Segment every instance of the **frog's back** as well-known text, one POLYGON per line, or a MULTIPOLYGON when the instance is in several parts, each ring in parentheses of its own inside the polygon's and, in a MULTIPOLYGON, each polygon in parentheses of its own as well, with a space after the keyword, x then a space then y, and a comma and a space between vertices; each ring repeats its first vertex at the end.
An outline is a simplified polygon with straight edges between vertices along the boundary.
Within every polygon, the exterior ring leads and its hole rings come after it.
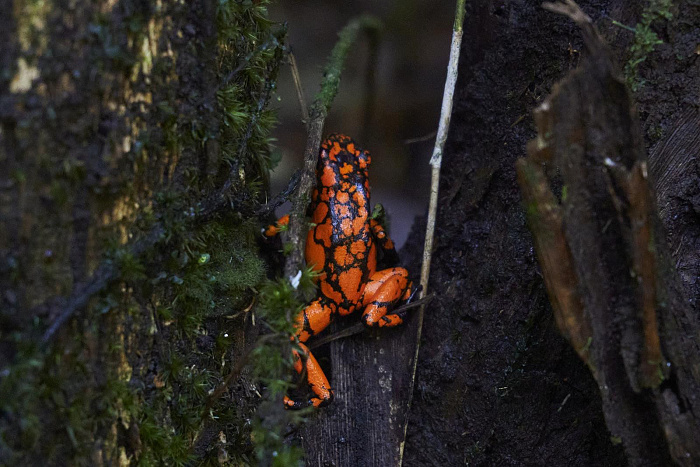
POLYGON ((311 207, 312 221, 316 226, 310 230, 307 240, 306 257, 308 264, 313 264, 316 271, 320 274, 319 285, 322 294, 338 305, 341 311, 352 312, 361 296, 368 277, 376 268, 376 252, 369 224, 370 193, 367 173, 371 159, 369 153, 358 148, 349 137, 342 135, 331 135, 322 144, 317 170, 317 188, 313 191, 311 207))

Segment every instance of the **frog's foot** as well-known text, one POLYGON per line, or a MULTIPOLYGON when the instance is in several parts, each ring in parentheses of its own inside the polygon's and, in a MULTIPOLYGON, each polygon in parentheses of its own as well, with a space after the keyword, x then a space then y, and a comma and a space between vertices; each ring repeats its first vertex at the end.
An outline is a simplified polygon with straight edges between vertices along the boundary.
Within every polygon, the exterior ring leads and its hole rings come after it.
POLYGON ((295 350, 293 351, 295 359, 294 366, 296 371, 301 374, 305 369, 309 385, 315 396, 310 398, 306 401, 292 399, 286 396, 284 398, 284 406, 288 409, 299 409, 310 406, 318 407, 322 407, 332 402, 334 395, 327 378, 315 358, 306 345, 299 343, 301 349, 305 355, 303 361, 301 355, 295 350))
POLYGON ((322 399, 315 397, 310 398, 307 400, 294 400, 287 396, 284 396, 284 408, 291 410, 299 410, 303 408, 310 407, 312 406, 318 408, 323 407, 331 403, 334 397, 332 390, 328 399, 322 399))
POLYGON ((278 220, 276 224, 270 225, 266 228, 262 230, 263 235, 267 237, 273 237, 279 234, 282 230, 286 228, 289 222, 289 215, 285 215, 278 220))
POLYGON ((366 285, 362 302, 365 307, 362 318, 364 323, 369 326, 390 327, 402 324, 406 312, 396 313, 388 313, 395 303, 401 300, 408 300, 411 296, 411 283, 408 278, 408 271, 403 268, 392 268, 375 272, 370 278, 370 282, 366 285))
MULTIPOLYGON (((374 237, 382 253, 381 257, 382 263, 388 266, 395 266, 399 261, 399 257, 395 249, 394 243, 387 234, 382 224, 375 219, 370 219, 370 227, 374 237)), ((375 208, 374 216, 378 208, 383 211, 383 207, 378 204, 375 208)))

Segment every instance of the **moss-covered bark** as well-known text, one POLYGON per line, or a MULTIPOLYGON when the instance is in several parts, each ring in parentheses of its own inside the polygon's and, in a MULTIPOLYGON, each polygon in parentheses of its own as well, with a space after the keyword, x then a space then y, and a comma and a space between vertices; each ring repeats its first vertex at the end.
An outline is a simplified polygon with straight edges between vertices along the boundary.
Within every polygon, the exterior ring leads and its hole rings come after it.
POLYGON ((249 344, 244 329, 256 285, 266 276, 255 238, 259 228, 251 213, 267 178, 271 114, 267 107, 282 54, 283 30, 268 21, 264 2, 210 1, 160 3, 125 0, 114 2, 16 0, 0 20, 0 108, 0 463, 93 465, 127 463, 181 465, 193 459, 246 461, 253 454, 248 424, 257 391, 252 384, 238 384, 204 414, 205 400, 249 344), (196 444, 206 434, 213 442, 196 444))

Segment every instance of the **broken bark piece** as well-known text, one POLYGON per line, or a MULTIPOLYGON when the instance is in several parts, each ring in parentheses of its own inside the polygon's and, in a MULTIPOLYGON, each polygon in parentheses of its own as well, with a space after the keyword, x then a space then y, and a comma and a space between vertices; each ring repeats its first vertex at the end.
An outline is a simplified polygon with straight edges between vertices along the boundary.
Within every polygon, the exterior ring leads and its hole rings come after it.
POLYGON ((573 265, 573 259, 564 235, 561 210, 559 204, 552 193, 543 170, 538 164, 525 159, 519 159, 516 164, 518 181, 521 187, 528 215, 528 221, 534 237, 537 256, 543 271, 543 275, 558 327, 593 373, 596 374, 596 369, 589 357, 592 344, 592 331, 588 318, 584 315, 583 304, 577 288, 577 280, 573 265))
POLYGON ((621 439, 631 465, 700 465, 700 419, 691 414, 700 413, 700 375, 695 370, 699 355, 697 341, 687 337, 700 335, 700 322, 689 310, 671 262, 648 177, 645 149, 633 100, 607 48, 589 19, 572 0, 543 5, 548 9, 568 16, 580 26, 588 52, 580 67, 554 87, 552 93, 535 112, 538 136, 528 144, 528 158, 517 162, 518 175, 541 267, 559 328, 585 360, 600 388, 606 421, 613 435, 621 439), (557 203, 541 165, 547 161, 562 182, 562 201, 557 203), (586 334, 590 336, 588 354, 582 354, 580 343, 586 334))
POLYGON ((627 340, 635 342, 624 351, 625 363, 629 379, 634 390, 638 391, 642 388, 657 388, 668 375, 667 363, 662 353, 658 329, 657 312, 656 250, 654 244, 652 219, 655 215, 652 193, 648 182, 647 165, 646 161, 636 162, 630 171, 621 169, 608 160, 607 164, 611 175, 609 192, 618 212, 618 220, 622 227, 622 231, 629 249, 628 253, 632 260, 631 276, 638 281, 638 300, 642 308, 641 319, 641 337, 638 332, 627 340), (619 193, 612 185, 620 188, 619 193))

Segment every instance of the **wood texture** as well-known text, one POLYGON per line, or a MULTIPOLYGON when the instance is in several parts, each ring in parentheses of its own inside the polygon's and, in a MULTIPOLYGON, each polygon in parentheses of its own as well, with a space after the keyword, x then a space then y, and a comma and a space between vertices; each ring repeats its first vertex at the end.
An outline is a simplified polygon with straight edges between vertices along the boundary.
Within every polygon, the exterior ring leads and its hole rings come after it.
MULTIPOLYGON (((334 402, 328 407, 313 414, 307 426, 301 431, 307 465, 362 466, 390 466, 398 463, 406 414, 414 345, 417 329, 415 316, 410 316, 403 326, 393 329, 368 330, 358 336, 334 341, 328 344, 326 351, 331 360, 329 374, 335 393, 334 402)), ((350 326, 353 316, 341 322, 340 326, 350 326)), ((323 356, 323 346, 314 353, 323 356)))
MULTIPOLYGON (((590 55, 578 69, 557 85, 539 109, 538 139, 528 147, 532 161, 549 159, 561 174, 563 219, 566 241, 572 254, 585 309, 581 321, 590 320, 593 331, 589 364, 599 385, 607 424, 613 434, 623 441, 630 465, 667 465, 673 461, 681 465, 696 465, 700 461, 699 420, 692 415, 700 403, 696 396, 700 387, 697 369, 699 323, 689 306, 670 260, 670 254, 656 209, 647 172, 646 154, 634 104, 609 51, 589 20, 572 1, 556 4, 552 9, 568 15, 580 26, 590 55)), ((687 124, 682 122, 659 150, 675 153, 663 161, 655 164, 661 203, 668 205, 669 192, 675 188, 669 185, 689 163, 687 148, 698 144, 694 137, 688 138, 687 124)), ((549 245, 537 240, 540 257, 556 253, 549 245)), ((557 274, 556 270, 541 262, 544 277, 557 274)), ((551 279, 547 281, 550 297, 558 296, 551 279)), ((534 227, 533 234, 537 239, 547 234, 534 227)), ((528 179, 522 176, 526 196, 528 179)), ((538 219, 531 216, 531 222, 539 223, 538 219)))

